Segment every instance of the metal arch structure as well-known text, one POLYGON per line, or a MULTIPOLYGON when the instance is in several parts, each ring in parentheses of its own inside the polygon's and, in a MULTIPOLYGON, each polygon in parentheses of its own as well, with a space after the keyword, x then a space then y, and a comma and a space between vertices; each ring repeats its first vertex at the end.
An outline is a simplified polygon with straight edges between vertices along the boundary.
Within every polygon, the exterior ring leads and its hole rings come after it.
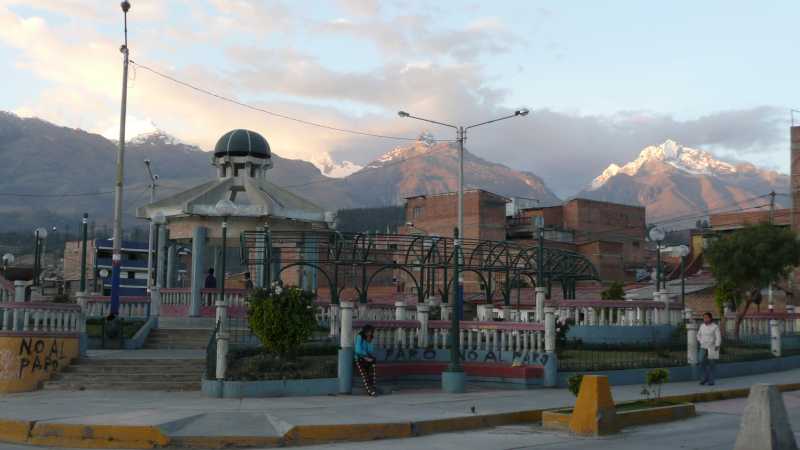
POLYGON ((330 291, 332 303, 338 303, 341 293, 349 287, 355 290, 361 303, 367 303, 369 288, 375 286, 380 274, 392 273, 392 283, 400 276, 408 278, 419 303, 430 297, 439 297, 446 302, 454 292, 454 281, 457 277, 457 250, 463 251, 461 271, 466 275, 472 274, 486 300, 491 302, 496 293, 500 293, 505 304, 509 305, 514 284, 519 291, 522 278, 530 280, 532 285, 540 274, 549 292, 553 282, 560 283, 565 298, 574 298, 576 282, 599 279, 598 272, 591 262, 579 253, 553 248, 544 247, 539 268, 539 246, 523 246, 516 242, 463 239, 461 247, 455 246, 455 239, 434 236, 391 234, 343 233, 332 230, 282 231, 266 229, 257 231, 245 231, 240 237, 242 263, 258 274, 259 285, 268 286, 291 267, 298 268, 298 285, 307 289, 315 288, 309 280, 324 280, 330 291))

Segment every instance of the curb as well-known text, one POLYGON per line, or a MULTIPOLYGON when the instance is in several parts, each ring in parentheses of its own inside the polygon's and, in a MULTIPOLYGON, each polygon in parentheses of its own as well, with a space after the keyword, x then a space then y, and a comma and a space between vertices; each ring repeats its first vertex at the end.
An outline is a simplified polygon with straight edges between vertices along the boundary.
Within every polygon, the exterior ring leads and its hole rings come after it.
MULTIPOLYGON (((155 426, 130 426, 39 423, 32 421, 0 419, 0 442, 20 444, 74 448, 110 448, 143 449, 170 446, 199 449, 241 447, 274 447, 364 441, 392 438, 407 438, 449 432, 541 421, 543 411, 564 408, 548 408, 512 412, 417 421, 371 424, 305 425, 293 426, 283 437, 255 436, 185 436, 170 438, 155 426)), ((749 393, 750 388, 741 388, 661 397, 666 400, 696 403, 746 397, 749 393)), ((781 392, 800 390, 800 383, 776 385, 781 392)))

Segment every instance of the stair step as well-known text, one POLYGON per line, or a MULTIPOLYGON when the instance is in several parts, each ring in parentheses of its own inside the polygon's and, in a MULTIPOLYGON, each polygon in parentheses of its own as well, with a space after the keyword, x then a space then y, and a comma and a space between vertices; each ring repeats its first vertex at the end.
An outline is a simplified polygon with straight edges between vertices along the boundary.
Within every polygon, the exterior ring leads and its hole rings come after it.
POLYGON ((198 381, 186 382, 160 382, 138 383, 107 383, 103 382, 89 383, 80 383, 53 381, 49 381, 44 384, 43 388, 47 390, 117 390, 144 391, 148 390, 157 391, 199 391, 202 384, 198 381))
POLYGON ((202 377, 202 372, 192 373, 176 375, 162 376, 155 375, 149 376, 123 376, 99 377, 87 375, 75 376, 70 375, 66 376, 59 376, 52 380, 55 382, 65 382, 91 384, 126 383, 140 384, 147 383, 171 383, 198 382, 202 377))

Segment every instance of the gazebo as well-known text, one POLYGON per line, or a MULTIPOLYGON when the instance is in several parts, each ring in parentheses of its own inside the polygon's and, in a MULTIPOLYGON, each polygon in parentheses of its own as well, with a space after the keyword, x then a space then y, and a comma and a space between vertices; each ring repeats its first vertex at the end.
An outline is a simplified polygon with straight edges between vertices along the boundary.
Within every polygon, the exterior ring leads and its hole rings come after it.
MULTIPOLYGON (((268 170, 273 167, 270 146, 263 136, 253 131, 242 129, 236 129, 224 134, 217 142, 213 152, 212 165, 217 169, 217 178, 137 209, 137 217, 153 221, 158 227, 158 272, 156 286, 171 288, 175 286, 176 249, 183 247, 191 248, 191 268, 189 272, 191 291, 190 316, 200 316, 201 296, 205 274, 209 268, 214 268, 218 277, 224 276, 220 271, 222 256, 226 254, 227 272, 239 272, 247 270, 240 265, 238 236, 243 232, 268 228, 282 231, 325 230, 330 228, 335 214, 325 211, 313 203, 268 181, 268 170), (222 221, 227 223, 227 244, 222 248, 222 221)), ((260 266, 254 276, 255 285, 260 286, 266 278, 260 266)), ((311 276, 305 281, 313 283, 315 278, 311 276)))

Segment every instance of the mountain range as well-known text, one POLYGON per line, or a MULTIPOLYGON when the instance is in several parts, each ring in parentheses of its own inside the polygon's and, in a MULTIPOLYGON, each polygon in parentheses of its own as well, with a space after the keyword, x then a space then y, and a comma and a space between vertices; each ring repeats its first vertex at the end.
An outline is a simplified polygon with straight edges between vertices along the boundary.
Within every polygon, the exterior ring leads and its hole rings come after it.
MULTIPOLYGON (((769 201, 767 197, 770 192, 784 193, 789 191, 789 176, 774 171, 762 170, 749 163, 732 164, 718 159, 708 152, 683 146, 670 139, 659 145, 649 146, 642 150, 636 159, 622 166, 611 164, 578 196, 591 199, 646 206, 648 222, 679 223, 690 224, 703 217, 704 213, 757 207, 766 207, 769 201)), ((777 207, 788 207, 788 197, 776 196, 777 207)))
MULTIPOLYGON (((0 112, 0 215, 0 231, 26 229, 42 225, 78 224, 82 213, 87 211, 100 226, 111 223, 117 144, 99 135, 57 125, 35 118, 21 118, 13 114, 0 112)), ((707 211, 744 206, 763 205, 769 191, 788 192, 789 176, 772 171, 762 170, 749 163, 734 164, 722 161, 705 151, 689 148, 669 140, 643 149, 636 159, 623 165, 612 164, 576 196, 619 203, 646 206, 649 222, 691 217, 690 223, 707 211)), ((418 140, 392 149, 363 167, 350 163, 335 163, 325 154, 313 162, 283 158, 273 152, 273 167, 268 174, 270 180, 330 210, 402 204, 404 197, 457 190, 458 151, 454 143, 436 141, 430 134, 422 134, 418 140)), ((150 158, 154 172, 159 175, 157 198, 174 194, 215 177, 210 153, 185 143, 162 130, 132 138, 126 145, 125 172, 124 223, 144 225, 133 217, 135 209, 149 201, 149 180, 143 161, 150 158)), ((465 150, 465 187, 484 189, 501 195, 534 198, 544 205, 560 201, 537 175, 488 161, 465 150)), ((778 206, 786 206, 787 197, 778 196, 778 206)))
MULTIPOLYGON (((110 224, 113 211, 113 197, 117 144, 101 136, 84 130, 62 127, 37 118, 22 118, 10 113, 0 112, 0 182, 0 218, 0 231, 26 229, 42 225, 77 225, 84 211, 100 226, 110 224)), ((272 152, 273 167, 268 174, 270 180, 330 210, 345 208, 399 204, 405 196, 456 190, 457 186, 457 150, 452 142, 436 142, 422 135, 420 140, 391 150, 365 167, 337 165, 328 159, 337 176, 352 172, 341 178, 326 177, 316 165, 306 161, 283 158, 272 152)), ((135 209, 149 201, 149 178, 142 161, 150 158, 154 173, 159 175, 157 198, 174 194, 215 177, 210 154, 195 146, 187 144, 163 131, 157 131, 132 138, 126 145, 125 162, 124 224, 144 224, 134 218, 135 209)), ((465 151, 465 186, 478 187, 504 195, 536 198, 546 202, 557 202, 557 198, 537 176, 484 160, 465 151)))

